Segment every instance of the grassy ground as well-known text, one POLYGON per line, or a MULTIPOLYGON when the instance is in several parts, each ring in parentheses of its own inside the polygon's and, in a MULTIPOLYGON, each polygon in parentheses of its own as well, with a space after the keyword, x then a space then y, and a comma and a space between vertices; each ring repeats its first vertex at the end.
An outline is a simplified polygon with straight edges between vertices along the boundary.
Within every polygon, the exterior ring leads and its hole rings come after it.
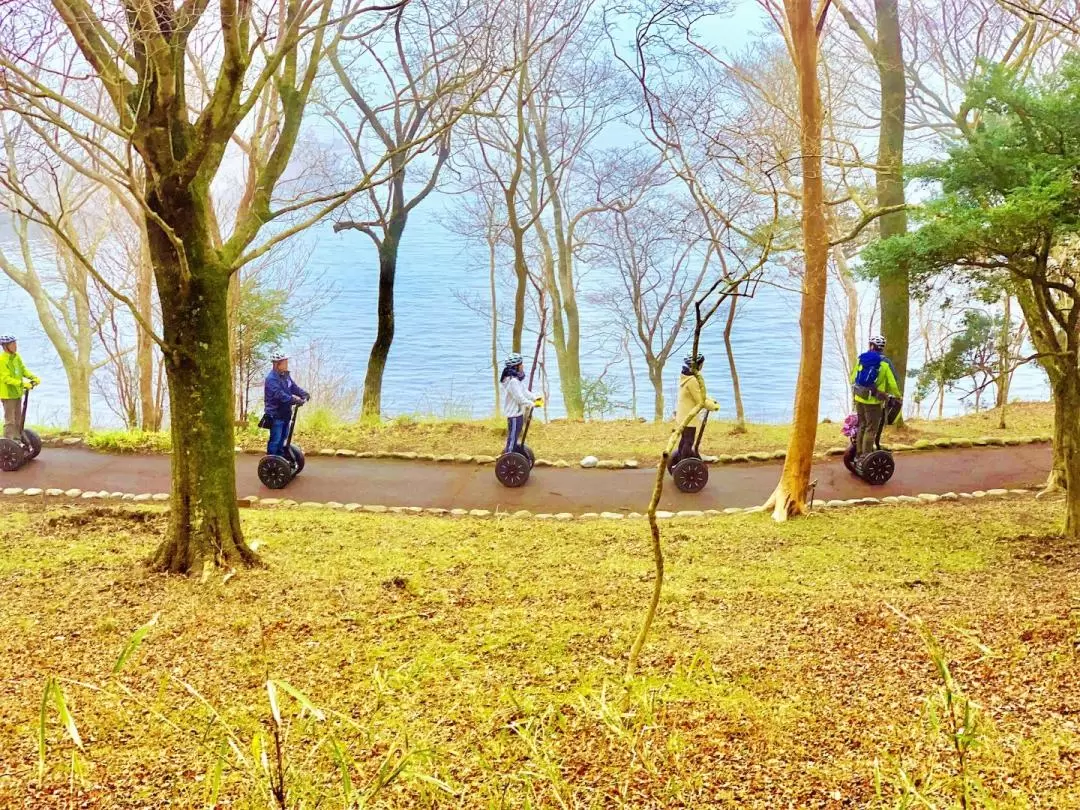
POLYGON ((668 578, 657 624, 629 694, 621 686, 624 660, 651 587, 645 524, 533 524, 364 516, 302 511, 244 513, 246 536, 260 542, 268 568, 202 583, 142 573, 137 568, 163 530, 162 512, 8 511, 0 527, 0 807, 148 808, 205 806, 220 783, 219 807, 266 808, 279 728, 288 808, 724 808, 959 807, 958 762, 942 729, 941 680, 918 633, 889 607, 920 617, 941 641, 959 689, 979 706, 962 739, 976 743, 964 763, 973 788, 966 807, 1080 808, 1080 569, 1077 550, 1052 537, 1058 508, 1028 501, 828 514, 779 526, 758 515, 666 527, 668 578), (110 674, 133 631, 157 613, 160 618, 115 677, 110 674), (60 686, 45 705, 45 775, 37 776, 43 689, 50 676, 60 686), (56 694, 62 694, 85 750, 74 759, 56 694), (266 685, 269 676, 276 685, 277 725, 266 685), (926 801, 897 798, 907 783, 926 801))
MULTIPOLYGON (((336 423, 318 412, 303 413, 297 427, 297 442, 307 449, 333 448, 354 450, 479 455, 496 454, 502 448, 506 422, 492 421, 457 422, 419 421, 403 418, 376 425, 336 423)), ((617 420, 597 422, 569 422, 535 423, 531 429, 530 443, 542 458, 575 460, 591 454, 610 459, 648 458, 658 453, 669 435, 671 424, 617 420)), ((1007 411, 1007 429, 1000 430, 997 410, 953 419, 912 421, 904 430, 888 430, 885 441, 910 444, 920 439, 1048 435, 1052 432, 1053 410, 1049 403, 1012 404, 1007 411)), ((746 433, 733 434, 733 422, 711 422, 703 446, 705 452, 717 455, 786 450, 789 432, 788 425, 749 425, 746 433)), ((115 452, 160 451, 169 449, 168 434, 105 432, 90 436, 91 446, 115 452)), ((818 434, 818 450, 846 444, 838 424, 822 424, 818 434)), ((239 431, 236 441, 247 449, 265 447, 267 433, 259 430, 239 431)))

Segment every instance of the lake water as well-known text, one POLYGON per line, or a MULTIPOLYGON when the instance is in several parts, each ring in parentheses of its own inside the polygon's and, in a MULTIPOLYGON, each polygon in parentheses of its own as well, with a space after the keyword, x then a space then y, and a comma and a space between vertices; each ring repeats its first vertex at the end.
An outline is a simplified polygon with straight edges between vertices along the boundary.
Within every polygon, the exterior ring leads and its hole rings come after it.
MULTIPOLYGON (((441 198, 434 198, 413 213, 402 242, 397 279, 397 328, 383 386, 385 414, 485 417, 491 414, 493 400, 490 361, 490 328, 487 320, 460 300, 488 300, 487 256, 485 247, 473 245, 440 225, 441 198)), ((310 319, 300 325, 291 348, 298 349, 317 339, 325 352, 361 388, 367 357, 375 332, 377 261, 370 239, 354 231, 335 235, 328 223, 300 237, 311 252, 296 250, 333 289, 310 319)), ((747 417, 754 422, 782 422, 790 419, 799 357, 798 294, 763 284, 752 301, 746 301, 735 324, 733 339, 747 417)), ((0 274, 0 331, 17 333, 23 358, 44 380, 33 401, 32 422, 65 425, 68 409, 65 379, 59 361, 38 324, 33 307, 23 291, 0 274)), ((631 390, 627 361, 608 324, 609 316, 582 296, 583 371, 594 378, 608 368, 606 379, 617 385, 619 401, 630 404, 631 390)), ((723 345, 723 319, 720 312, 704 333, 703 350, 708 358, 705 375, 710 394, 720 401, 722 417, 733 416, 732 392, 723 345)), ((848 387, 843 375, 836 334, 828 327, 821 414, 835 419, 847 413, 848 387)), ((1011 395, 1017 399, 1045 399, 1049 395, 1044 374, 1036 368, 1019 371, 1011 395)), ((652 417, 652 394, 643 359, 636 362, 638 415, 652 417)), ((550 417, 563 415, 554 351, 549 347, 550 417)), ((667 371, 668 412, 673 411, 679 361, 689 346, 678 349, 667 371)), ((617 282, 603 268, 592 268, 581 283, 585 290, 596 290, 617 282)), ((96 427, 114 426, 118 423, 95 390, 93 416, 96 427)), ((503 328, 500 356, 509 351, 509 326, 503 328)), ((500 309, 512 307, 509 287, 504 284, 500 309)), ((965 407, 954 399, 947 402, 946 413, 959 413, 965 407)), ((303 386, 306 370, 296 362, 293 375, 303 386)), ((525 352, 531 359, 535 330, 525 352)))

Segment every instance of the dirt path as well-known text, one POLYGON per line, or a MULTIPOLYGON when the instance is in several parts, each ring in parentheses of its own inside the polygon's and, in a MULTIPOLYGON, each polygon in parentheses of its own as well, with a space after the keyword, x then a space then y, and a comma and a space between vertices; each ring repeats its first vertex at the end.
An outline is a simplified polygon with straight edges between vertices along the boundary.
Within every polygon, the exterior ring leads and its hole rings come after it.
MULTIPOLYGON (((430 507, 545 512, 557 512, 645 511, 655 470, 599 470, 537 468, 526 486, 514 491, 497 484, 492 466, 312 457, 305 471, 284 490, 273 492, 263 487, 256 477, 257 455, 237 456, 238 494, 312 501, 430 507)), ((813 472, 818 481, 816 498, 821 500, 1032 487, 1044 481, 1052 458, 1049 444, 1014 447, 898 453, 896 474, 888 486, 873 488, 850 475, 839 459, 819 462, 813 472)), ((170 491, 170 462, 167 456, 106 455, 83 449, 46 448, 39 459, 16 473, 0 473, 0 487, 29 487, 154 493, 170 491)), ((762 503, 776 485, 780 463, 761 464, 712 466, 708 487, 697 495, 680 494, 669 479, 661 507, 670 510, 745 507, 762 503)))

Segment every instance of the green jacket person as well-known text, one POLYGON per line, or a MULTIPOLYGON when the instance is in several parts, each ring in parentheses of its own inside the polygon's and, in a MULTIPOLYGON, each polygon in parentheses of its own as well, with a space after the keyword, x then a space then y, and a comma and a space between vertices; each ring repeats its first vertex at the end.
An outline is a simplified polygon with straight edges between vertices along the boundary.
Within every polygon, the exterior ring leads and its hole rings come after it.
POLYGON ((17 341, 13 335, 0 335, 0 401, 2 401, 4 416, 4 437, 18 441, 21 437, 20 432, 23 393, 39 384, 40 380, 26 368, 17 351, 17 341))
POLYGON ((901 393, 891 363, 884 354, 887 340, 882 336, 875 336, 870 339, 868 351, 860 355, 851 376, 851 380, 858 418, 858 432, 856 442, 857 457, 862 457, 874 451, 877 433, 884 417, 884 402, 887 397, 901 398, 901 393))

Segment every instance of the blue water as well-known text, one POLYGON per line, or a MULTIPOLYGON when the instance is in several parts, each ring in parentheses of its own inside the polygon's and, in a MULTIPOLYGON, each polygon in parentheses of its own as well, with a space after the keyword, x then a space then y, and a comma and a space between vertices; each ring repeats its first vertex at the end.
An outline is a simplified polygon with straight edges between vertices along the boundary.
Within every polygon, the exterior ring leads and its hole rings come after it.
MULTIPOLYGON (((488 301, 487 248, 470 243, 439 224, 446 198, 434 198, 411 217, 401 248, 397 281, 397 330, 384 381, 384 410, 387 415, 414 414, 444 417, 485 417, 493 412, 489 321, 460 300, 488 301)), ((335 235, 327 224, 300 237, 306 245, 292 255, 307 256, 313 276, 334 287, 307 321, 300 324, 291 347, 298 350, 317 339, 327 360, 346 373, 358 390, 362 385, 367 357, 375 332, 377 264, 375 251, 367 237, 353 231, 335 235)), ((734 328, 733 339, 747 417, 754 422, 781 422, 790 419, 799 357, 798 296, 792 291, 762 284, 753 300, 744 302, 734 328)), ((68 409, 65 379, 58 358, 41 330, 27 295, 4 276, 0 276, 0 331, 18 333, 22 357, 45 381, 34 397, 32 420, 40 424, 65 425, 68 409)), ((617 388, 616 399, 629 407, 631 390, 627 361, 607 315, 584 294, 617 282, 605 267, 588 268, 581 295, 584 374, 594 378, 604 371, 617 388)), ((723 311, 702 335, 709 392, 721 402, 723 416, 733 415, 732 389, 723 347, 723 311)), ((821 416, 843 417, 847 393, 835 330, 828 325, 821 416)), ((1017 399, 1046 399, 1047 389, 1043 372, 1033 368, 1018 373, 1011 396, 1017 399)), ((643 359, 636 359, 637 413, 651 419, 654 402, 643 359)), ((549 417, 563 416, 554 351, 549 346, 546 366, 551 376, 549 417)), ((97 427, 119 424, 95 385, 93 419, 97 427)), ((679 362, 668 363, 667 411, 672 412, 679 362)), ((508 316, 513 305, 508 278, 500 286, 500 312, 508 316)), ((500 334, 500 356, 509 351, 509 317, 500 334)), ((531 357, 537 319, 530 315, 527 355, 531 357)), ((293 375, 304 385, 306 368, 295 362, 293 375)), ((945 412, 960 413, 965 407, 952 398, 945 412)), ((631 415, 627 407, 612 416, 631 415)), ((786 275, 779 282, 793 287, 786 275)), ((688 346, 673 355, 681 359, 688 346)))

